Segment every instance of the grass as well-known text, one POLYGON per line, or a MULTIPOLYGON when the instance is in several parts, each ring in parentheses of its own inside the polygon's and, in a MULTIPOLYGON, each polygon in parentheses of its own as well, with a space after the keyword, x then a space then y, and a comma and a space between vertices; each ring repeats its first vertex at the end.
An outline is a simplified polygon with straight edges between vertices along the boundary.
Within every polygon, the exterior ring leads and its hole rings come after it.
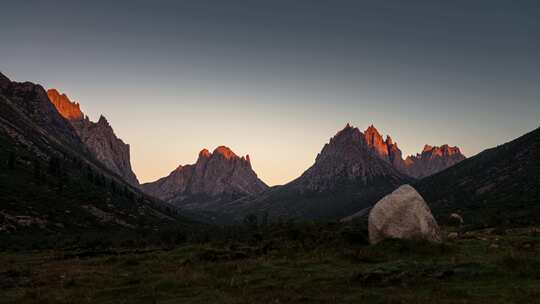
POLYGON ((304 230, 304 235, 294 237, 276 227, 261 233, 263 237, 235 240, 212 240, 205 243, 180 245, 173 248, 153 250, 125 250, 117 248, 103 254, 87 257, 72 251, 52 250, 20 253, 4 252, 0 257, 0 303, 533 303, 540 295, 540 239, 526 229, 510 231, 502 235, 487 231, 476 231, 444 244, 433 244, 390 240, 374 246, 348 242, 342 235, 343 227, 312 224, 304 230), (324 235, 320 241, 317 234, 324 235))

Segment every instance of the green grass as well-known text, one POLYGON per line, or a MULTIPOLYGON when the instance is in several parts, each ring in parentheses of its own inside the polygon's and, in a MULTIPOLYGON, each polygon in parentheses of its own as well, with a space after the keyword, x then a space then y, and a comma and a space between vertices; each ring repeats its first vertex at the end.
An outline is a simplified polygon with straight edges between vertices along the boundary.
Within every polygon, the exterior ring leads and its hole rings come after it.
POLYGON ((4 252, 0 257, 0 303, 533 303, 540 295, 540 238, 526 229, 516 230, 500 235, 487 231, 477 231, 445 244, 433 244, 392 240, 373 246, 351 243, 342 237, 344 227, 337 225, 309 224, 302 227, 302 235, 289 234, 290 226, 274 226, 261 232, 262 238, 243 237, 238 240, 214 240, 206 243, 181 245, 173 248, 148 251, 136 251, 117 248, 108 253, 87 258, 75 257, 74 252, 57 250, 20 253, 4 252))

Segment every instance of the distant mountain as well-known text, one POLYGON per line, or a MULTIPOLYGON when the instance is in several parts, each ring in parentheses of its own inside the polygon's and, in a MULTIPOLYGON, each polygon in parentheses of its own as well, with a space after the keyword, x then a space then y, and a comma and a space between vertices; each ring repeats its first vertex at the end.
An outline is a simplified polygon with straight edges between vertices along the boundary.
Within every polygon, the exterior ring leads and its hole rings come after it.
POLYGON ((60 115, 41 86, 28 82, 20 83, 11 81, 0 72, 0 243, 11 244, 17 240, 21 244, 39 244, 45 240, 66 241, 71 237, 78 238, 87 233, 112 233, 145 229, 153 230, 181 219, 163 203, 142 193, 98 160, 94 156, 82 142, 73 126, 60 115))
POLYGON ((422 178, 429 176, 452 166, 462 161, 467 158, 459 151, 461 150, 457 147, 452 147, 445 145, 432 147, 428 145, 425 145, 423 151, 415 156, 409 156, 404 160, 405 168, 404 172, 411 176, 418 178, 422 178))
POLYGON ((436 173, 456 164, 465 159, 465 157, 460 151, 459 147, 451 147, 444 145, 440 147, 425 145, 424 149, 421 154, 414 156, 408 156, 404 161, 402 157, 402 151, 398 148, 397 143, 393 142, 389 135, 385 140, 375 127, 371 124, 364 133, 368 146, 382 159, 389 163, 400 172, 412 177, 420 179, 436 173))
POLYGON ((55 89, 50 89, 46 92, 50 100, 60 114, 71 123, 80 138, 97 159, 107 166, 111 170, 121 176, 132 185, 136 186, 140 185, 132 169, 130 161, 130 147, 115 135, 114 131, 104 116, 101 115, 97 123, 90 121, 80 109, 80 104, 73 102, 65 94, 61 94, 55 89))
POLYGON ((442 221, 446 220, 451 213, 461 214, 468 225, 493 226, 502 224, 519 225, 540 224, 540 128, 529 133, 503 145, 484 151, 441 172, 418 181, 415 186, 430 205, 435 215, 442 221))
POLYGON ((220 202, 233 200, 248 195, 259 194, 269 187, 260 180, 252 169, 249 156, 239 157, 228 147, 220 146, 211 153, 205 148, 201 151, 195 164, 191 165, 180 166, 169 175, 154 182, 143 184, 142 189, 149 194, 169 202, 177 206, 199 209, 211 202, 220 202))
POLYGON ((296 218, 321 218, 334 219, 349 215, 362 209, 369 207, 382 197, 402 184, 409 182, 411 179, 398 171, 389 163, 380 158, 368 145, 365 135, 356 128, 348 124, 345 128, 337 133, 323 148, 317 156, 314 164, 297 179, 285 185, 274 187, 260 195, 248 197, 231 203, 224 207, 224 211, 233 210, 241 210, 240 214, 257 213, 268 213, 271 217, 296 218))

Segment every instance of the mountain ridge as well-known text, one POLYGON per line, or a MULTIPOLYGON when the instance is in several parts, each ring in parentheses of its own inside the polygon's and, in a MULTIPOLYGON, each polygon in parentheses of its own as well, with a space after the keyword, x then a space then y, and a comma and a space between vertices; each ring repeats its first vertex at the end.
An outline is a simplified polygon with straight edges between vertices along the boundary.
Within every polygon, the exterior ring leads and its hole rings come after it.
MULTIPOLYGON (((229 148, 225 146, 219 146, 211 153, 205 148, 199 152, 197 161, 193 164, 185 165, 180 165, 167 176, 159 179, 156 181, 143 184, 140 187, 147 193, 155 196, 176 205, 183 205, 204 199, 213 200, 218 200, 235 198, 247 195, 257 194, 267 189, 269 187, 258 178, 256 173, 252 170, 251 161, 249 155, 241 157, 237 155, 229 148)), ((192 205, 197 208, 197 203, 192 205)))
POLYGON ((466 158, 457 146, 451 147, 447 144, 440 146, 431 146, 427 144, 423 148, 422 152, 415 155, 411 155, 403 159, 402 152, 399 148, 396 141, 395 143, 388 134, 385 141, 376 128, 372 124, 365 130, 364 134, 369 147, 382 159, 393 165, 397 170, 414 178, 419 179, 434 174, 460 162, 466 158))
POLYGON ((59 93, 57 89, 50 89, 46 91, 49 99, 63 117, 68 120, 75 130, 82 141, 94 155, 98 159, 110 169, 121 176, 127 181, 133 185, 138 186, 139 182, 131 167, 130 146, 117 137, 112 127, 102 114, 97 122, 92 122, 80 109, 79 103, 71 101, 67 95, 59 93))

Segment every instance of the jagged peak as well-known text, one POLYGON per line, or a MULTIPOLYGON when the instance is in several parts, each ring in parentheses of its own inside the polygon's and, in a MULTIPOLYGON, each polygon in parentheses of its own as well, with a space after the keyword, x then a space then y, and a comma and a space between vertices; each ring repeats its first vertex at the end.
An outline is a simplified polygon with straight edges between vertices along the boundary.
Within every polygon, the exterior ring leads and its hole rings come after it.
POLYGON ((429 156, 444 156, 461 155, 465 157, 457 146, 449 146, 448 144, 444 144, 440 146, 434 146, 428 145, 426 144, 423 149, 421 153, 417 154, 416 157, 429 156))
POLYGON ((80 120, 84 119, 84 113, 80 109, 79 103, 70 100, 67 94, 61 93, 56 89, 52 88, 47 90, 47 95, 52 104, 53 104, 59 113, 65 118, 69 120, 80 120))
POLYGON ((97 123, 100 124, 104 124, 109 125, 107 118, 102 114, 101 114, 97 123))
MULTIPOLYGON (((394 143, 392 139, 388 134, 385 141, 386 143, 386 144, 391 146, 395 144, 394 143)), ((397 147, 397 143, 395 143, 396 145, 397 147)))
POLYGON ((212 154, 210 153, 208 149, 204 148, 199 152, 199 158, 204 157, 204 158, 208 158, 211 157, 212 154))
POLYGON ((365 130, 365 133, 369 133, 380 134, 376 127, 372 124, 365 130))
POLYGON ((225 146, 221 145, 223 146, 219 146, 214 150, 212 154, 214 155, 216 154, 221 155, 227 159, 238 158, 238 157, 229 147, 225 146))
POLYGON ((358 133, 360 133, 359 129, 353 126, 349 123, 347 123, 345 127, 341 130, 336 133, 332 138, 334 139, 347 134, 358 133))
POLYGON ((372 144, 375 142, 383 142, 383 138, 382 136, 377 129, 372 123, 364 132, 364 136, 365 136, 368 143, 372 144))
POLYGON ((427 152, 432 151, 434 147, 431 146, 427 144, 425 144, 423 148, 422 152, 427 152))

